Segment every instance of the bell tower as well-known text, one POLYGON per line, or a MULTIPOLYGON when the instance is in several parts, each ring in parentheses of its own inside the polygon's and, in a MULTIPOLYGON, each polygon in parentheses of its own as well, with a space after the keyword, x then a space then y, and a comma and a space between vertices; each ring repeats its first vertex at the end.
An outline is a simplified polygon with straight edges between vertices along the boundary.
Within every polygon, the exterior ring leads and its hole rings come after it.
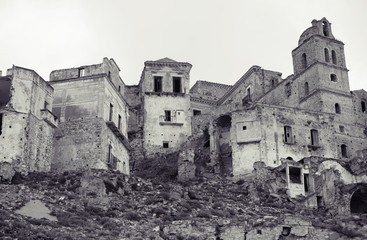
POLYGON ((352 101, 350 93, 348 74, 348 70, 346 66, 344 51, 344 43, 334 37, 332 31, 331 24, 325 17, 320 20, 312 20, 312 26, 304 31, 300 37, 297 47, 292 52, 294 72, 294 82, 298 85, 299 99, 299 107, 302 108, 324 112, 342 114, 340 113, 352 114, 352 101))

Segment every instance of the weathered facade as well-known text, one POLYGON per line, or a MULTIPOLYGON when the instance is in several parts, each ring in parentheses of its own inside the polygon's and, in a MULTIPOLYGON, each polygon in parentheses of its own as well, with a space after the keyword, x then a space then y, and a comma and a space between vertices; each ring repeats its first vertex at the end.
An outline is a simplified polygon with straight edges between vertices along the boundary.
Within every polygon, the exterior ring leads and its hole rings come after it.
MULTIPOLYGON (((292 51, 294 74, 282 80, 281 73, 263 69, 258 66, 253 66, 219 99, 213 104, 214 99, 206 97, 192 97, 192 106, 204 113, 209 113, 206 124, 210 128, 212 164, 218 165, 221 170, 228 174, 232 174, 236 176, 251 173, 253 169, 253 163, 260 160, 272 167, 279 166, 281 158, 299 160, 305 157, 315 156, 338 159, 345 161, 356 156, 357 151, 365 149, 367 145, 366 124, 367 120, 366 109, 366 91, 360 90, 351 92, 349 88, 348 71, 345 64, 344 45, 341 41, 335 39, 331 31, 331 25, 325 17, 319 21, 312 21, 312 26, 301 35, 297 48, 292 51)), ((197 93, 206 90, 194 85, 192 92, 197 93)), ((193 114, 193 124, 204 124, 200 122, 195 121, 195 114, 193 114)), ((192 128, 197 129, 197 125, 192 128)))
POLYGON ((145 66, 138 87, 138 91, 140 95, 142 111, 139 112, 143 131, 142 142, 144 153, 148 155, 157 152, 171 152, 179 149, 184 142, 186 142, 191 133, 190 97, 189 92, 191 63, 177 62, 167 58, 155 61, 149 61, 145 62, 145 66))
POLYGON ((53 156, 53 149, 52 138, 54 130, 57 126, 57 118, 51 113, 54 89, 34 71, 16 66, 11 67, 13 68, 7 70, 6 76, 0 77, 0 175, 3 180, 10 180, 15 172, 27 173, 31 171, 49 171, 51 166, 51 160, 53 156))
POLYGON ((113 59, 104 58, 102 64, 84 66, 77 68, 58 70, 53 71, 50 75, 50 83, 55 90, 53 111, 59 119, 59 128, 55 131, 54 138, 55 154, 52 164, 52 169, 57 170, 67 170, 89 168, 115 169, 121 171, 122 173, 129 174, 129 151, 130 147, 127 138, 127 132, 129 111, 129 107, 124 98, 125 84, 119 76, 119 69, 113 59))

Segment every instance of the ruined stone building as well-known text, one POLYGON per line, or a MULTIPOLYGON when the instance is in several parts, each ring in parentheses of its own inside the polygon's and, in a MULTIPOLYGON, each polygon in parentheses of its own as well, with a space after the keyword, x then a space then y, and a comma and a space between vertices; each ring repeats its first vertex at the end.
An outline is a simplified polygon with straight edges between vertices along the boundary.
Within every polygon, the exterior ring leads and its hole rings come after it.
POLYGON ((88 168, 115 169, 121 171, 122 173, 129 174, 129 151, 130 147, 127 138, 129 108, 124 96, 125 84, 119 76, 120 69, 116 64, 113 59, 104 58, 101 64, 92 65, 75 68, 51 71, 49 84, 54 88, 54 94, 53 111, 59 120, 59 127, 55 130, 53 140, 55 153, 52 162, 52 169, 59 170, 67 170, 88 168))
POLYGON ((9 171, 40 171, 82 169, 89 168, 116 169, 128 175, 135 162, 159 154, 188 151, 181 155, 196 159, 200 153, 212 171, 228 176, 241 177, 260 171, 264 166, 278 169, 283 177, 274 182, 282 182, 289 190, 289 196, 309 195, 308 206, 315 206, 334 198, 344 199, 331 194, 329 189, 337 189, 324 179, 338 180, 346 186, 356 186, 367 182, 366 173, 357 169, 367 157, 367 94, 365 90, 350 91, 343 42, 335 38, 328 19, 312 20, 312 26, 303 32, 296 47, 292 52, 294 73, 284 79, 279 72, 264 69, 253 65, 233 86, 198 80, 190 90, 190 64, 166 58, 155 61, 146 61, 138 85, 126 86, 119 75, 120 70, 113 59, 103 58, 103 63, 53 71, 50 75, 50 81, 46 82, 33 71, 15 66, 7 72, 6 76, 0 78, 0 143, 1 175, 9 171), (192 154, 191 148, 203 149, 192 154))
POLYGON ((53 96, 54 90, 35 71, 15 66, 7 70, 5 76, 0 77, 0 175, 2 179, 7 179, 12 177, 15 172, 27 173, 29 171, 49 171, 51 167, 51 161, 53 154, 53 149, 52 138, 54 129, 58 126, 57 118, 52 113, 53 96))

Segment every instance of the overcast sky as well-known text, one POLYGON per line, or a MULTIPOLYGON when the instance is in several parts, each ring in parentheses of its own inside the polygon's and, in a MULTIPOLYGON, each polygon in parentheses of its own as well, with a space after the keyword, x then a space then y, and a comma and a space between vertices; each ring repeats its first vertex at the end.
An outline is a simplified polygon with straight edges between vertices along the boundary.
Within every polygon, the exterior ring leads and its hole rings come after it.
POLYGON ((188 62, 193 65, 191 73, 191 87, 197 79, 233 85, 252 65, 258 65, 266 69, 282 72, 284 78, 293 73, 291 51, 297 47, 299 36, 310 26, 313 19, 319 20, 325 16, 332 24, 332 30, 335 37, 344 42, 351 89, 367 89, 367 75, 365 71, 367 67, 367 0, 361 0, 255 0, 221 0, 132 0, 128 1, 120 0, 46 0, 0 0, 0 27, 1 35, 0 54, 0 71, 10 68, 12 64, 32 69, 39 73, 45 80, 49 80, 49 74, 52 70, 101 63, 103 57, 114 58, 121 70, 120 75, 126 84, 131 85, 138 83, 145 61, 168 57, 177 61, 188 62))

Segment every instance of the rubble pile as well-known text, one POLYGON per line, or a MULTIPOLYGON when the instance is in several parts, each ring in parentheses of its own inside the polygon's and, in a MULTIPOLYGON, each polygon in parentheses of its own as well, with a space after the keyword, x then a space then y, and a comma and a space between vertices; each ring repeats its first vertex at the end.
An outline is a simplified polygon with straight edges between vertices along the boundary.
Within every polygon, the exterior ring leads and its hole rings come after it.
POLYGON ((160 182, 134 177, 128 177, 120 173, 101 170, 89 170, 84 172, 78 171, 70 171, 62 173, 30 173, 26 178, 16 174, 11 183, 0 184, 0 239, 7 239, 199 239, 277 239, 285 234, 291 239, 320 239, 319 236, 326 236, 332 239, 365 239, 367 235, 367 217, 363 215, 336 217, 321 211, 298 208, 296 202, 281 194, 276 195, 248 180, 233 181, 216 176, 209 179, 204 177, 197 180, 183 182, 171 181, 160 182), (50 215, 56 217, 57 222, 44 218, 39 219, 17 213, 17 211, 32 200, 39 200, 51 211, 50 215))

